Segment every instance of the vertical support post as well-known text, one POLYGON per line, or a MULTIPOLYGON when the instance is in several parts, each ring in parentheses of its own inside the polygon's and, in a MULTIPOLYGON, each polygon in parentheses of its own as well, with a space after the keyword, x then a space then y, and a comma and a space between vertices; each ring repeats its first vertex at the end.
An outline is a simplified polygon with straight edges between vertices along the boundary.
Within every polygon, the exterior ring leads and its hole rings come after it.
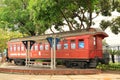
POLYGON ((46 38, 50 45, 51 49, 51 59, 50 57, 51 61, 51 69, 55 69, 56 67, 56 45, 59 41, 58 37, 57 39, 56 36, 53 37, 48 37, 46 38))
POLYGON ((30 41, 28 41, 28 65, 30 62, 30 41))
POLYGON ((53 54, 54 58, 53 57, 54 60, 54 69, 56 69, 56 38, 54 36, 54 47, 53 45, 54 49, 54 56, 53 54))
POLYGON ((27 48, 26 53, 26 66, 28 66, 28 64, 30 61, 30 52, 29 54, 30 50, 30 41, 27 41, 27 46, 26 50, 27 48))
MULTIPOLYGON (((26 49, 26 67, 28 64, 28 47, 26 49)), ((26 43, 28 43, 27 40, 26 43)), ((28 46, 28 44, 26 45, 28 46)))
POLYGON ((51 69, 53 69, 54 68, 53 63, 53 47, 51 47, 51 69))

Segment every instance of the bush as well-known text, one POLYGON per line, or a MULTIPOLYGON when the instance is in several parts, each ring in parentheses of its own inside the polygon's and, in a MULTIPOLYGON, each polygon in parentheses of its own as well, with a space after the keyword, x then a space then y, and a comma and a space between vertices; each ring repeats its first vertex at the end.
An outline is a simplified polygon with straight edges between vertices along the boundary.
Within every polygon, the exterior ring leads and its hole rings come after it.
POLYGON ((100 63, 97 67, 97 69, 106 70, 120 70, 120 63, 110 63, 109 65, 101 64, 100 63))

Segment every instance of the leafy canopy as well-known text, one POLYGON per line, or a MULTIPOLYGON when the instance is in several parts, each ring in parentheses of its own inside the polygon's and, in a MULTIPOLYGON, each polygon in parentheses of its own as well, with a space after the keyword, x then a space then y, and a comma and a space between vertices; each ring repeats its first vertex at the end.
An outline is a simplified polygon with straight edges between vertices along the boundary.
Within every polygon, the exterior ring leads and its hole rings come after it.
MULTIPOLYGON (((1 9, 0 16, 0 27, 6 30, 7 29, 14 31, 20 31, 21 33, 25 33, 31 36, 34 35, 38 35, 44 33, 47 29, 51 28, 50 29, 54 34, 53 28, 50 27, 52 26, 53 24, 55 29, 60 31, 64 31, 61 26, 63 26, 67 25, 69 28, 69 30, 84 29, 88 29, 93 25, 96 23, 92 20, 97 17, 100 13, 101 14, 105 16, 110 16, 112 11, 115 10, 120 11, 119 4, 120 6, 120 1, 118 0, 1 0, 2 6, 0 6, 0 11, 1 9), (94 14, 96 15, 93 15, 94 14)), ((114 33, 116 29, 119 32, 118 26, 114 24, 113 28, 111 28, 114 33)), ((107 25, 104 26, 104 25, 100 28, 106 29, 107 25)), ((116 24, 118 23, 117 21, 116 24)), ((101 24, 102 26, 102 23, 101 24)))
POLYGON ((0 43, 1 41, 0 46, 0 52, 4 52, 2 51, 7 48, 7 43, 10 39, 15 38, 23 37, 23 34, 22 34, 18 32, 11 32, 5 31, 1 29, 0 30, 0 35, 1 33, 0 38, 0 43))

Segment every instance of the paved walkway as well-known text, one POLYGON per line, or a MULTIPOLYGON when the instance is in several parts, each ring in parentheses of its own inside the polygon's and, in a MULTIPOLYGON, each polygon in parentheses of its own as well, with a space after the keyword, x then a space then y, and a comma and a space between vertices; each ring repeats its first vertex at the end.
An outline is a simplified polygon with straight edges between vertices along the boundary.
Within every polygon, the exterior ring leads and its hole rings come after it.
POLYGON ((0 73, 0 80, 120 80, 120 74, 104 74, 106 73, 101 74, 87 75, 28 75, 16 74, 12 74, 0 73))

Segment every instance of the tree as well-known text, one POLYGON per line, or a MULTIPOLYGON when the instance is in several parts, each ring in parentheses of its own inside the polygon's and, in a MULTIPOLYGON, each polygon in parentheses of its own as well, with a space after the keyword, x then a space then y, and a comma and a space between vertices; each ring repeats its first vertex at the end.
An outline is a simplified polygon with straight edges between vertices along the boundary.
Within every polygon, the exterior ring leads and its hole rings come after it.
POLYGON ((110 53, 111 57, 113 63, 115 63, 115 61, 114 54, 115 56, 118 52, 118 50, 114 50, 110 49, 108 52, 110 53))
POLYGON ((0 43, 1 41, 0 46, 0 52, 2 53, 4 49, 8 48, 7 47, 7 43, 10 39, 14 38, 23 37, 23 34, 22 34, 18 32, 11 32, 5 31, 1 29, 0 30, 0 35, 1 33, 0 38, 0 43))
POLYGON ((109 27, 114 34, 116 34, 120 33, 120 17, 116 17, 118 18, 112 19, 111 21, 107 20, 109 21, 102 20, 100 24, 100 27, 104 30, 105 30, 109 27))
MULTIPOLYGON (((0 25, 2 25, 2 28, 6 28, 6 27, 15 31, 15 30, 19 30, 20 32, 29 34, 30 35, 36 35, 44 33, 46 30, 50 28, 50 29, 54 34, 54 32, 51 27, 53 24, 54 26, 54 28, 58 30, 63 31, 61 26, 67 25, 69 28, 69 30, 73 30, 80 29, 78 30, 84 29, 88 30, 94 24, 93 19, 95 18, 100 14, 104 15, 105 16, 110 16, 113 7, 110 7, 112 1, 110 0, 72 0, 3 0, 5 6, 2 9, 0 13, 0 25), (92 15, 95 14, 96 14, 96 16, 92 15)), ((118 6, 115 6, 116 1, 115 3, 114 1, 114 9, 117 9, 118 11, 118 6)))
POLYGON ((14 31, 19 31, 24 34, 25 33, 31 36, 34 35, 35 35, 35 28, 33 24, 33 22, 34 21, 30 20, 30 16, 29 12, 27 8, 29 0, 4 0, 4 2, 3 2, 5 6, 2 7, 0 14, 0 27, 4 29, 5 31, 6 29, 9 30, 7 29, 14 31))
POLYGON ((47 26, 45 25, 50 26, 46 28, 52 27, 51 26, 51 25, 55 25, 55 29, 59 30, 62 28, 59 26, 68 25, 69 29, 69 30, 84 29, 89 29, 91 27, 92 23, 92 13, 95 9, 96 4, 95 6, 95 4, 99 1, 95 0, 48 0, 42 1, 44 0, 39 0, 33 1, 35 0, 30 0, 30 6, 29 8, 33 18, 33 21, 35 21, 35 25, 36 24, 40 26, 46 27, 47 26), (76 21, 75 18, 77 17, 79 21, 76 21), (89 6, 88 4, 89 1, 89 6), (66 23, 63 22, 65 21, 66 23), (87 17, 86 15, 87 13, 87 17), (86 28, 85 26, 86 24, 86 28))
MULTIPOLYGON (((116 17, 118 18, 114 18, 111 20, 102 20, 100 24, 100 27, 104 30, 105 30, 109 27, 114 34, 118 34, 120 31, 120 16, 116 17)), ((111 11, 116 10, 119 12, 120 12, 120 6, 119 8, 120 4, 120 0, 112 0, 112 4, 110 6, 113 8, 110 8, 111 11)))
POLYGON ((44 29, 43 31, 48 28, 50 28, 52 32, 55 32, 51 29, 51 25, 54 25, 55 27, 55 29, 65 31, 63 30, 62 30, 61 26, 66 25, 68 25, 69 29, 69 30, 84 29, 88 29, 94 24, 93 19, 97 17, 100 13, 104 16, 111 16, 111 12, 116 9, 117 9, 117 11, 119 6, 115 5, 118 1, 117 2, 113 0, 114 1, 110 0, 99 0, 101 1, 95 0, 43 0, 45 1, 41 0, 39 0, 33 1, 35 0, 30 0, 29 6, 30 5, 29 9, 31 13, 32 18, 34 22, 37 26, 44 27, 44 29), (93 16, 93 13, 96 13, 96 16, 93 16), (115 4, 110 4, 113 3, 115 4), (76 19, 77 17, 77 21, 76 19))
POLYGON ((117 55, 119 55, 120 57, 120 51, 119 49, 117 55))

